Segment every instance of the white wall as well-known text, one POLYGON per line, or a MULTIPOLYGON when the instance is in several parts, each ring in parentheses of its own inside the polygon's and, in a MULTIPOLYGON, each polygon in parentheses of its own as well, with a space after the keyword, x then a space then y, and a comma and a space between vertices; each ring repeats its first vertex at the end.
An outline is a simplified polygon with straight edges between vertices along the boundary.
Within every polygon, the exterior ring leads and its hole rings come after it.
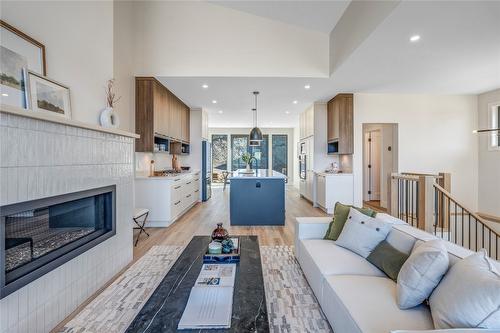
MULTIPOLYGON (((479 203, 478 210, 479 212, 495 216, 500 216, 500 150, 493 151, 488 149, 488 141, 489 135, 485 134, 481 134, 477 136, 479 140, 478 144, 479 158, 478 164, 479 172, 478 182, 479 188, 479 203)), ((488 116, 488 104, 493 103, 500 103, 500 89, 482 94, 478 96, 478 103, 479 129, 490 128, 488 116)))
MULTIPOLYGON (((294 148, 298 145, 294 133, 294 128, 260 128, 264 135, 269 135, 269 166, 271 169, 272 163, 272 147, 271 134, 283 134, 288 136, 288 170, 289 184, 294 184, 295 179, 298 174, 298 169, 294 169, 298 167, 295 162, 296 156, 294 148)), ((228 140, 230 140, 229 135, 234 134, 249 134, 252 128, 215 128, 211 127, 209 130, 209 135, 210 139, 213 134, 224 134, 228 135, 228 140)), ((231 145, 230 141, 228 141, 228 159, 232 158, 230 154, 231 145)), ((227 166, 230 167, 230 160, 227 166)))
POLYGON ((113 1, 114 16, 113 27, 113 74, 117 96, 120 96, 120 100, 115 105, 114 110, 120 116, 120 128, 128 131, 135 132, 135 60, 134 56, 135 46, 134 32, 137 27, 135 23, 133 2, 128 1, 113 1))
POLYGON ((137 58, 139 62, 138 74, 161 76, 291 76, 328 77, 329 71, 328 47, 329 39, 327 34, 301 28, 206 2, 194 1, 139 1, 134 4, 138 21, 137 38, 137 58))
POLYGON ((113 77, 113 1, 73 1, 69 2, 55 1, 1 1, 1 19, 7 22, 45 45, 46 49, 47 71, 47 76, 70 87, 72 114, 74 119, 98 125, 98 117, 101 109, 106 106, 105 91, 107 80, 113 77))
POLYGON ((399 147, 398 156, 399 172, 418 172, 427 173, 450 172, 452 176, 451 192, 460 201, 473 210, 477 210, 477 184, 478 166, 477 137, 471 132, 477 125, 477 97, 470 95, 432 95, 354 94, 354 152, 353 161, 355 203, 359 206, 362 202, 362 153, 363 131, 362 127, 364 123, 397 123, 399 135, 398 141, 399 147))

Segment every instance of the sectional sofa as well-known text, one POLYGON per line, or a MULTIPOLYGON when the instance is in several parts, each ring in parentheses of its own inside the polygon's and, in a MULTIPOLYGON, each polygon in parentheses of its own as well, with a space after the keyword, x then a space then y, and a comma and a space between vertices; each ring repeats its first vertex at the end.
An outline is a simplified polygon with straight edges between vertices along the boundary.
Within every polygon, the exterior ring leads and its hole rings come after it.
MULTIPOLYGON (((334 241, 323 239, 332 217, 300 217, 296 219, 295 240, 295 255, 320 305, 335 333, 387 333, 391 332, 408 333, 417 331, 461 333, 484 332, 495 332, 495 330, 473 329, 434 330, 431 314, 428 306, 423 304, 409 310, 400 310, 396 302, 396 283, 364 258, 346 249, 336 245, 334 241)), ((412 227, 400 220, 389 215, 379 213, 376 217, 392 224, 392 229, 387 238, 387 242, 400 251, 409 254, 416 242, 427 241, 437 237, 412 227)), ((471 251, 446 241, 451 265, 472 253, 471 251)))

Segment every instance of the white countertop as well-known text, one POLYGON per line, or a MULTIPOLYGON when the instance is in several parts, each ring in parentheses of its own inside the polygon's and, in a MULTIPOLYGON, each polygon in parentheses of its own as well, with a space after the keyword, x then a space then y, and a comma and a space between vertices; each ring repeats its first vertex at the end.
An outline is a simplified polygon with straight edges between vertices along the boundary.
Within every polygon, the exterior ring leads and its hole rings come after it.
POLYGON ((327 177, 332 176, 352 176, 352 173, 338 173, 320 172, 314 171, 314 173, 318 175, 327 177))
POLYGON ((274 179, 285 179, 288 177, 287 176, 271 169, 253 169, 251 174, 246 174, 246 169, 241 169, 234 171, 232 176, 229 177, 229 179, 253 179, 257 178, 274 179))
POLYGON ((179 174, 173 174, 166 176, 149 176, 149 172, 142 172, 136 171, 135 179, 138 180, 155 180, 172 181, 177 178, 183 178, 181 177, 191 176, 200 172, 199 170, 190 170, 190 171, 178 173, 179 174))

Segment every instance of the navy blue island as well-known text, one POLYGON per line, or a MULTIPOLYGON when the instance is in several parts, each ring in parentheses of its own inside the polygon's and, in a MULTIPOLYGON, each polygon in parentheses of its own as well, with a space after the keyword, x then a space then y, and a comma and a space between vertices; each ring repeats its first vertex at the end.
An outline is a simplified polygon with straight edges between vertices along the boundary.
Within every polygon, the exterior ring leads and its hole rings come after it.
POLYGON ((273 170, 263 169, 255 169, 250 173, 246 173, 246 170, 242 169, 234 172, 230 178, 230 224, 234 226, 247 226, 251 225, 258 226, 262 225, 279 226, 285 225, 285 186, 286 176, 273 170))

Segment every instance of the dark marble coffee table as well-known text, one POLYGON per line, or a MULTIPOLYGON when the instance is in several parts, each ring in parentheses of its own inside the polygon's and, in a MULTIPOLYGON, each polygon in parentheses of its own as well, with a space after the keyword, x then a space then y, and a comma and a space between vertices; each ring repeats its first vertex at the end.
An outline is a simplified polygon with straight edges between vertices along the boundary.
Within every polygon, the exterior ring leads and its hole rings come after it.
MULTIPOLYGON (((207 236, 195 236, 175 263, 137 316, 125 332, 146 332, 150 333, 165 332, 189 332, 190 330, 177 331, 177 326, 188 300, 190 292, 200 272, 203 262, 203 255, 211 238, 207 236)), ((237 267, 233 299, 233 307, 231 329, 215 330, 196 330, 196 332, 269 332, 268 320, 259 246, 257 236, 240 236, 241 257, 237 267)))

